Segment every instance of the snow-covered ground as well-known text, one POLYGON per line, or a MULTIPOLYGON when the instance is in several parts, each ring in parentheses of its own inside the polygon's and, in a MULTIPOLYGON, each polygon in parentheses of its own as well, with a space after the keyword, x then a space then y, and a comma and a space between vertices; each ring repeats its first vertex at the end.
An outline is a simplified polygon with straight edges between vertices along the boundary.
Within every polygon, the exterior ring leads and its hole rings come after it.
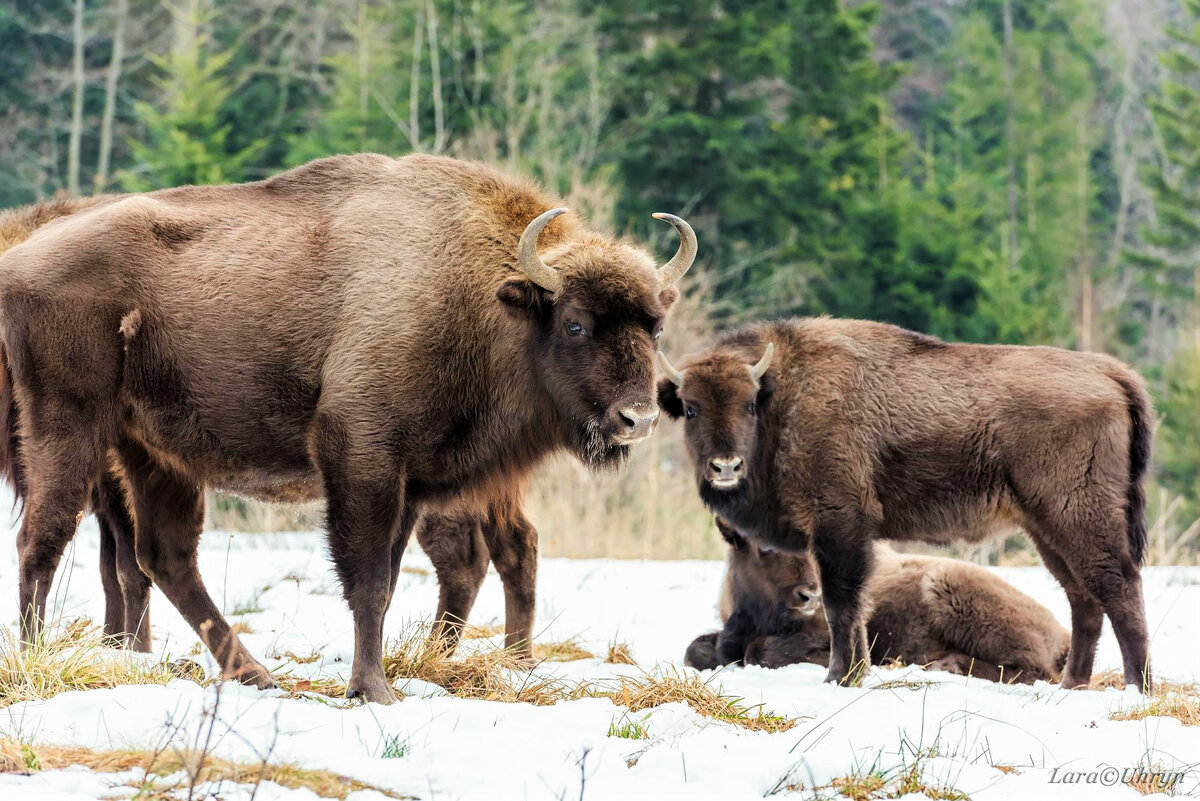
MULTIPOLYGON (((811 798, 814 790, 839 777, 912 764, 916 753, 927 784, 954 788, 973 799, 1138 797, 1128 785, 1104 786, 1116 769, 1144 765, 1184 772, 1176 794, 1200 795, 1200 730, 1166 717, 1115 723, 1111 712, 1141 703, 1134 691, 1066 692, 1050 686, 1003 686, 946 674, 876 668, 863 688, 848 689, 822 684, 824 668, 803 664, 780 670, 726 670, 713 680, 729 694, 801 721, 785 733, 757 733, 702 717, 680 703, 630 715, 647 729, 650 739, 632 740, 606 736, 625 711, 602 697, 542 707, 439 697, 426 688, 389 707, 330 703, 226 684, 220 689, 215 755, 253 764, 270 752, 272 762, 328 769, 401 795, 429 799, 749 799, 777 792, 789 797, 811 798), (1063 783, 1063 776, 1091 772, 1096 783, 1063 783)), ((722 568, 719 562, 655 562, 546 559, 539 565, 538 642, 575 638, 602 657, 611 641, 628 642, 641 668, 606 665, 599 659, 539 666, 538 671, 574 678, 603 678, 680 661, 690 639, 717 625, 714 603, 722 568)), ((243 640, 266 665, 306 676, 348 676, 352 647, 351 620, 317 534, 235 535, 212 532, 202 542, 201 571, 215 599, 227 610, 262 609, 230 617, 251 625, 243 640), (289 664, 286 653, 320 655, 313 664, 289 664)), ((212 707, 217 690, 178 680, 168 686, 142 686, 72 693, 0 709, 0 734, 44 745, 76 745, 99 749, 153 749, 172 725, 188 738, 212 707)), ((1145 582, 1156 677, 1190 681, 1200 680, 1200 569, 1147 568, 1145 582)), ((96 528, 89 518, 64 560, 52 598, 56 616, 102 618, 96 528)), ((126 797, 133 792, 110 776, 76 769, 27 775, 0 775, 0 800, 9 801, 126 797)), ((413 549, 402 578, 386 624, 391 634, 433 614, 438 590, 427 561, 413 549)), ((157 590, 152 601, 153 632, 159 655, 186 656, 198 639, 157 590)), ((998 569, 997 573, 1048 605, 1062 622, 1070 625, 1065 597, 1043 568, 998 569)), ((15 532, 0 538, 0 621, 16 630, 15 532)), ((479 625, 503 622, 503 599, 499 579, 492 573, 485 584, 470 621, 479 625)), ((1115 639, 1106 627, 1097 659, 1097 670, 1121 666, 1115 639)), ((256 798, 298 801, 315 797, 309 791, 263 785, 256 798)), ((249 798, 249 789, 225 784, 216 795, 225 799, 249 798)), ((382 796, 361 790, 354 801, 382 796)))

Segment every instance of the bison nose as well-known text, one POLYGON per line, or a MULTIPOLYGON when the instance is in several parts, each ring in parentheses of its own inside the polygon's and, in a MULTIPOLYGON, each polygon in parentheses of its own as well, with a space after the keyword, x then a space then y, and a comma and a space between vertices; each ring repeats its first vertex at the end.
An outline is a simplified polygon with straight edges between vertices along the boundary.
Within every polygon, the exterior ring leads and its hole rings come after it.
POLYGON ((712 458, 709 463, 710 469, 714 477, 718 479, 734 479, 740 477, 744 464, 744 460, 740 457, 735 456, 724 458, 712 458))
POLYGON ((617 409, 618 437, 626 441, 634 441, 642 439, 648 436, 654 431, 660 413, 657 405, 635 405, 617 409))
POLYGON ((813 588, 797 587, 793 589, 793 607, 804 612, 812 612, 816 610, 820 600, 820 590, 813 588))

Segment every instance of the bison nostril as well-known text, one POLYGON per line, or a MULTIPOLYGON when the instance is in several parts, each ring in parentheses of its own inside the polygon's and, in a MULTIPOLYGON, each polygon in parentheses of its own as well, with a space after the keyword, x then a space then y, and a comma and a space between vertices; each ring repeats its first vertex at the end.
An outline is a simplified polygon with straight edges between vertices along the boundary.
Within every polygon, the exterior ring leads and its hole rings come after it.
POLYGON ((631 429, 635 427, 638 421, 626 410, 622 410, 617 413, 619 418, 627 428, 631 429))
POLYGON ((711 471, 719 476, 728 478, 736 476, 741 473, 744 465, 744 460, 740 457, 731 457, 727 458, 714 458, 710 460, 709 465, 711 471))

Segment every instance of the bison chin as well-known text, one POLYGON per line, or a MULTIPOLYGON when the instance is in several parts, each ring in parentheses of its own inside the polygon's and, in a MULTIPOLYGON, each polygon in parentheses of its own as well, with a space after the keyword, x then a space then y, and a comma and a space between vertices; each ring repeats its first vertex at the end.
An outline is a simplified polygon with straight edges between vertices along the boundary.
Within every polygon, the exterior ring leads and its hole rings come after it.
POLYGON ((750 505, 749 490, 749 482, 743 479, 731 486, 717 486, 713 484, 705 477, 700 477, 698 481, 699 494, 704 504, 715 513, 730 520, 736 520, 741 518, 750 505))
POLYGON ((630 445, 616 442, 611 434, 607 433, 601 420, 590 416, 575 432, 575 450, 579 459, 591 470, 615 472, 625 465, 630 453, 630 445))

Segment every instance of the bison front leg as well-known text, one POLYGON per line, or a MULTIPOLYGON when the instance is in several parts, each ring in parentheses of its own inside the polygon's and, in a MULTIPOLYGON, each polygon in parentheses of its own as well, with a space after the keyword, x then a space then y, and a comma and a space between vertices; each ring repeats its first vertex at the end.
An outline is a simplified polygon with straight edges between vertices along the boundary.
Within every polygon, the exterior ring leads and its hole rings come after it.
POLYGON ((822 593, 831 639, 829 669, 825 680, 849 686, 858 680, 871 664, 865 629, 864 587, 872 568, 873 554, 869 527, 860 519, 853 526, 829 525, 819 527, 814 540, 814 549, 820 570, 822 593))
POLYGON ((489 553, 484 541, 477 516, 464 513, 449 515, 429 513, 421 517, 416 528, 417 541, 432 563, 436 573, 439 589, 439 603, 431 638, 449 653, 456 649, 462 630, 487 572, 489 553))
POLYGON ((116 543, 113 531, 107 520, 97 511, 97 518, 100 534, 100 546, 99 550, 101 581, 105 599, 105 615, 103 627, 104 638, 114 647, 124 647, 126 642, 125 629, 125 609, 124 600, 119 581, 117 567, 116 543))
POLYGON ((518 510, 508 519, 493 509, 482 527, 483 538, 504 586, 505 602, 505 647, 513 651, 518 658, 532 660, 532 641, 535 610, 538 539, 536 528, 518 510))
POLYGON ((331 556, 354 621, 355 651, 346 697, 391 705, 397 698, 383 670, 383 623, 411 526, 404 521, 404 485, 402 472, 384 452, 355 445, 343 427, 327 418, 319 421, 314 440, 316 457, 324 480, 327 503, 327 525, 331 556))

